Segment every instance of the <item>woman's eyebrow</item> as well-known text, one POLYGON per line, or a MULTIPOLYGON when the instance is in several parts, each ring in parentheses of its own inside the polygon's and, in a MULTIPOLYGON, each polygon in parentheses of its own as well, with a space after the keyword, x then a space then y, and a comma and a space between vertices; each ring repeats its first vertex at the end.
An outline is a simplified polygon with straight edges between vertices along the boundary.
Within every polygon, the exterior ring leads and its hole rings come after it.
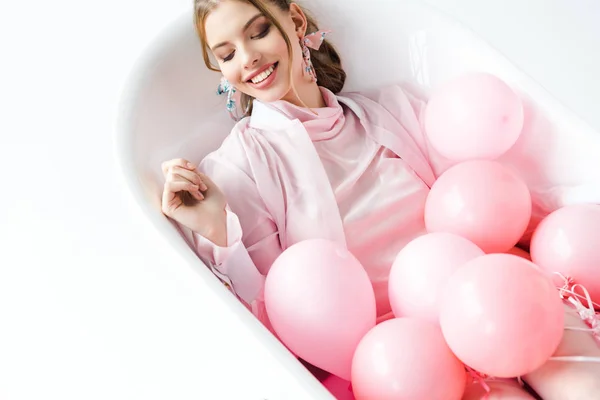
MULTIPOLYGON (((254 21, 263 15, 262 13, 258 13, 247 21, 243 28, 243 31, 246 31, 254 21)), ((220 47, 224 46, 229 43, 227 42, 222 42, 212 47, 211 50, 213 51, 220 47)))

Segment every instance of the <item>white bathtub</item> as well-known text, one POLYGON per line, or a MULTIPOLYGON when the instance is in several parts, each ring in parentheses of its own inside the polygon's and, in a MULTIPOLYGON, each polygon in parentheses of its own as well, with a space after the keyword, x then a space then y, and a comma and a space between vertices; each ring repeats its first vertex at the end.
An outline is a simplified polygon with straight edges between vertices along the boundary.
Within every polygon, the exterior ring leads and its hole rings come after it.
MULTIPOLYGON (((420 2, 371 0, 368 10, 360 0, 305 0, 304 4, 318 17, 321 26, 333 30, 329 38, 340 50, 348 78, 345 90, 358 90, 400 81, 408 81, 428 92, 443 82, 467 71, 486 71, 496 74, 518 90, 529 103, 530 127, 535 133, 531 140, 553 141, 555 154, 548 154, 545 160, 554 162, 551 178, 564 185, 572 185, 574 189, 559 200, 564 203, 600 201, 600 135, 548 93, 530 77, 521 72, 508 60, 462 25, 420 2)), ((160 196, 162 185, 161 162, 178 156, 197 162, 217 147, 233 125, 225 110, 223 99, 215 94, 220 75, 205 69, 200 46, 192 25, 192 15, 187 12, 164 31, 140 60, 124 91, 117 134, 117 153, 123 174, 133 195, 149 219, 163 232, 165 240, 181 252, 191 267, 207 281, 207 285, 249 326, 249 330, 271 349, 283 366, 294 373, 315 399, 330 397, 320 385, 223 286, 189 248, 184 239, 160 211, 160 196)))

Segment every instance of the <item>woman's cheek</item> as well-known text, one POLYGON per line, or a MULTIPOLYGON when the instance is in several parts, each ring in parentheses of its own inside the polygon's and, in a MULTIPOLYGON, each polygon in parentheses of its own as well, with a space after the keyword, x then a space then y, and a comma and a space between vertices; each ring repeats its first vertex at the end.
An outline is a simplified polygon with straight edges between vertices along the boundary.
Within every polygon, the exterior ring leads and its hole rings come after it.
POLYGON ((224 65, 221 67, 221 71, 224 77, 234 86, 238 85, 240 81, 239 74, 236 74, 235 69, 230 65, 224 65))

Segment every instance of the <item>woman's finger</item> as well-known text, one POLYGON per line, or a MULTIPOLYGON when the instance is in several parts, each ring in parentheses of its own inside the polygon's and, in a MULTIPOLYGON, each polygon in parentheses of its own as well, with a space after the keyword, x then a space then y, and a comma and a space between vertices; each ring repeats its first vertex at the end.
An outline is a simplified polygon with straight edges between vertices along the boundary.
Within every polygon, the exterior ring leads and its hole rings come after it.
POLYGON ((208 189, 207 185, 203 181, 203 180, 198 173, 183 168, 179 166, 175 166, 170 169, 169 175, 167 175, 167 179, 174 179, 177 175, 198 186, 199 186, 200 190, 204 191, 208 189), (171 174, 173 178, 168 178, 170 175, 171 174))
POLYGON ((161 209, 164 214, 170 217, 172 216, 172 210, 173 210, 180 206, 182 201, 178 198, 176 193, 172 192, 167 188, 164 188, 163 191, 162 196, 161 209))
POLYGON ((197 172, 197 174, 205 185, 206 189, 201 189, 203 190, 207 190, 212 187, 213 188, 217 187, 216 186, 216 185, 206 174, 199 172, 197 172))
POLYGON ((196 169, 196 165, 185 159, 181 158, 176 158, 178 159, 173 159, 162 163, 161 166, 162 171, 164 176, 166 177, 168 173, 171 168, 177 166, 192 171, 196 169))
POLYGON ((165 183, 164 190, 170 192, 174 194, 181 192, 188 192, 195 198, 199 200, 204 200, 204 195, 200 191, 198 185, 196 185, 187 181, 180 180, 178 181, 168 181, 165 183))

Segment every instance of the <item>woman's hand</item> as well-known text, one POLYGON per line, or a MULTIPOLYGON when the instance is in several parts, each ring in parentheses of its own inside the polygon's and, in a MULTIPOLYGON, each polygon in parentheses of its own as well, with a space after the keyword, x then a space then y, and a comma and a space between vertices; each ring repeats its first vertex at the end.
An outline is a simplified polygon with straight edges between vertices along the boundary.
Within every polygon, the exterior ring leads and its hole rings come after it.
POLYGON ((165 180, 162 198, 162 212, 167 216, 203 236, 217 245, 223 247, 227 245, 226 219, 226 201, 225 197, 218 187, 205 175, 197 171, 196 166, 184 159, 173 159, 162 164, 162 169, 165 180))

